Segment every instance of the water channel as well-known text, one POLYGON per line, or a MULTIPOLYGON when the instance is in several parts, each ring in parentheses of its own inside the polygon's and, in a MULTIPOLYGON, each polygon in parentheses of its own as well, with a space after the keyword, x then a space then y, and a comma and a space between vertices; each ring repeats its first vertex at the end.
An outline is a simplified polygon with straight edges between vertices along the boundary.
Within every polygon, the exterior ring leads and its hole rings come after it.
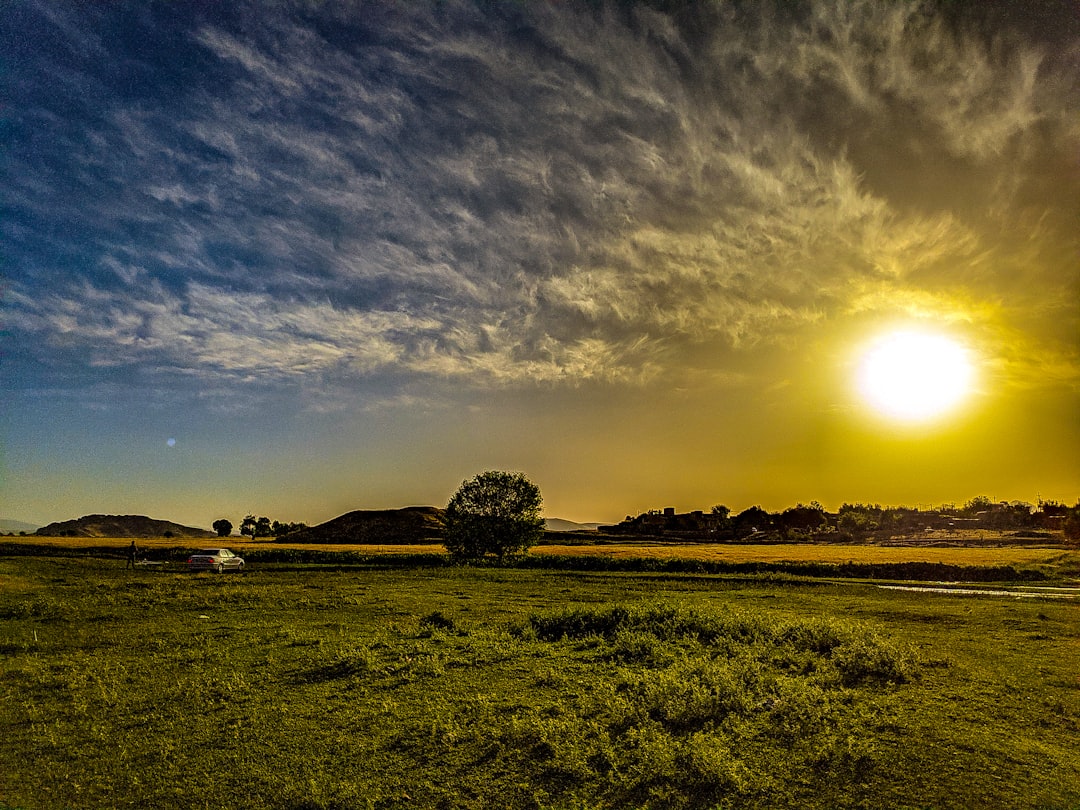
POLYGON ((950 595, 973 596, 1001 596, 1021 598, 1074 599, 1080 597, 1080 587, 1072 587, 1026 586, 1010 590, 961 587, 953 587, 946 584, 925 586, 903 585, 877 585, 882 589, 950 595))

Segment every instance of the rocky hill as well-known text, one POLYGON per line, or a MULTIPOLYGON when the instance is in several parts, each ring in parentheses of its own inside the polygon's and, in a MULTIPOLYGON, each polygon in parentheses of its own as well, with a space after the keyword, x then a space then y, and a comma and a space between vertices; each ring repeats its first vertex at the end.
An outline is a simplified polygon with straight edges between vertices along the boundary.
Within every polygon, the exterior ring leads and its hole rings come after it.
POLYGON ((100 537, 133 538, 170 537, 211 538, 217 536, 215 532, 185 526, 168 521, 154 519, 139 515, 88 515, 77 519, 52 523, 37 530, 35 535, 57 537, 100 537))
POLYGON ((438 543, 442 541, 443 519, 443 510, 435 507, 420 506, 391 510, 359 510, 350 512, 319 525, 288 534, 277 540, 281 542, 296 543, 385 544, 411 544, 438 543))

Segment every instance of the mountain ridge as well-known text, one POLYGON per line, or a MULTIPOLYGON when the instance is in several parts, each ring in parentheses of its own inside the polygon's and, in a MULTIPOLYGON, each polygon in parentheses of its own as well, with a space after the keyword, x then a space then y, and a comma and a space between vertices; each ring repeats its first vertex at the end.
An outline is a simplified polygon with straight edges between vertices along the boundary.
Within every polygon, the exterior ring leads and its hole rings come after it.
POLYGON ((41 524, 26 523, 28 522, 5 518, 0 518, 0 532, 13 533, 21 532, 32 533, 38 530, 41 524))

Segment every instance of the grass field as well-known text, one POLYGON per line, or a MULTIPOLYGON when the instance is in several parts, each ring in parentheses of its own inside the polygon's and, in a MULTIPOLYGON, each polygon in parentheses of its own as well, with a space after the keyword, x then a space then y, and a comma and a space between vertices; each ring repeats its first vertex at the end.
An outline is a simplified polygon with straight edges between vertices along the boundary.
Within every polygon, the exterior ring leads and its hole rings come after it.
POLYGON ((981 597, 977 599, 886 591, 865 583, 454 567, 333 570, 268 565, 227 576, 124 569, 116 559, 0 556, 0 806, 12 808, 197 807, 276 808, 691 808, 1080 808, 1080 603, 981 597))
MULTIPOLYGON (((639 558, 747 562, 893 563, 914 562, 941 563, 951 565, 1003 565, 1024 566, 1065 563, 1080 573, 1080 550, 1055 547, 1029 547, 1010 545, 999 547, 944 547, 817 544, 702 544, 638 543, 591 545, 542 545, 532 548, 530 554, 568 556, 598 556, 618 559, 639 558)), ((443 545, 399 545, 288 544, 267 541, 243 542, 232 536, 221 541, 171 538, 151 538, 137 540, 139 548, 151 552, 181 547, 191 548, 212 547, 217 543, 242 554, 246 551, 289 548, 313 551, 351 551, 374 554, 445 554, 443 545)), ((20 543, 67 548, 92 547, 114 547, 118 556, 123 554, 131 538, 52 538, 27 536, 2 538, 3 542, 20 543)))

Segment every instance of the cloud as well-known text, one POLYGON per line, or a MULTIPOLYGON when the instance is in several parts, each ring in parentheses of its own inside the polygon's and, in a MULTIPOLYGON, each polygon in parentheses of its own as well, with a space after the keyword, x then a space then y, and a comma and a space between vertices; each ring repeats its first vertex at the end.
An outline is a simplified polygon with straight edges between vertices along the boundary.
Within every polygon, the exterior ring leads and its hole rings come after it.
POLYGON ((872 310, 905 309, 955 318, 960 309, 1018 320, 1027 309, 1054 299, 1063 326, 1024 332, 1062 357, 1076 328, 1075 200, 1049 181, 1077 150, 1076 71, 1008 30, 993 43, 939 19, 924 3, 813 3, 802 17, 782 3, 741 15, 692 5, 668 15, 641 6, 595 10, 539 4, 495 8, 451 2, 358 8, 346 3, 244 10, 221 18, 193 15, 153 33, 109 13, 31 4, 41 30, 66 44, 65 57, 29 55, 17 78, 19 118, 4 203, 16 215, 4 227, 18 268, 8 295, 7 329, 38 344, 30 353, 43 366, 67 359, 97 368, 143 367, 210 380, 318 381, 329 387, 375 374, 465 380, 477 385, 576 384, 589 379, 627 386, 719 371, 687 367, 709 345, 721 357, 798 339, 806 330, 872 310), (165 46, 174 77, 145 52, 100 56, 106 25, 128 25, 165 46), (41 100, 59 90, 94 99, 73 116, 41 100), (139 93, 120 85, 122 71, 147 77, 139 93), (1002 224, 1035 222, 1038 241, 1002 224), (992 304, 1006 293, 1021 297, 1015 312, 992 304))

